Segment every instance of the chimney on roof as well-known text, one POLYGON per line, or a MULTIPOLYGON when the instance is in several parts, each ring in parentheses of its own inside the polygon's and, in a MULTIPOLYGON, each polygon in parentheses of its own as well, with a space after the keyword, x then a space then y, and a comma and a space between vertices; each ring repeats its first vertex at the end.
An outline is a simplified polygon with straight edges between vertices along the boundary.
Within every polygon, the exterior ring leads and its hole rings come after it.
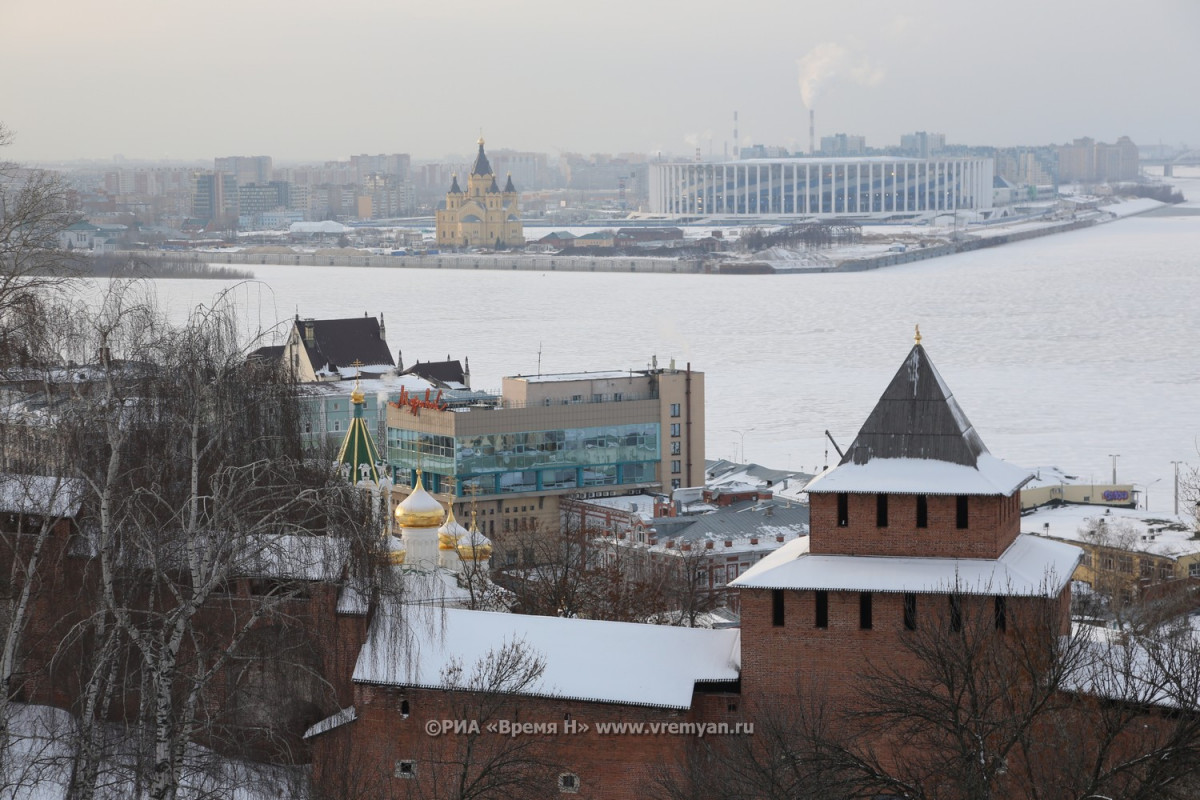
POLYGON ((379 320, 379 337, 381 340, 386 342, 386 331, 384 319, 384 313, 380 311, 379 320))

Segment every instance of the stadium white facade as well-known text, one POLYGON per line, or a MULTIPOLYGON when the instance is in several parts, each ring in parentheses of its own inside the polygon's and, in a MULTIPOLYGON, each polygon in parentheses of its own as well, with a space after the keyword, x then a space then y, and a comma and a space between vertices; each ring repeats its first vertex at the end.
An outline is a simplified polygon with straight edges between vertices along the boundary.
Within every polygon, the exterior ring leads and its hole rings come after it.
POLYGON ((959 210, 983 211, 992 207, 994 166, 992 158, 931 158, 854 157, 848 158, 768 158, 715 163, 684 162, 651 164, 649 195, 651 213, 685 216, 754 217, 771 216, 867 217, 920 216, 959 210))

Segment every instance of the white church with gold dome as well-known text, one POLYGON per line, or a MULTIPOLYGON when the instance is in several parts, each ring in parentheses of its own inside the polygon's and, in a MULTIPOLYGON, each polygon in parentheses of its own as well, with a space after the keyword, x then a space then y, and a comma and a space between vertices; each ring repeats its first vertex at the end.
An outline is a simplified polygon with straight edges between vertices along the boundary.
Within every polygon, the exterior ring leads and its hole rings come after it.
MULTIPOLYGON (((397 505, 386 526, 384 556, 388 563, 404 571, 411 601, 479 605, 479 601, 494 598, 497 594, 488 574, 493 544, 479 531, 474 516, 469 530, 456 520, 451 502, 444 506, 424 488, 419 470, 412 493, 397 505), (444 590, 456 586, 465 592, 444 590)), ((371 493, 376 507, 387 509, 392 487, 365 421, 365 396, 357 382, 351 397, 354 412, 337 459, 347 479, 371 493)))
POLYGON ((443 208, 436 211, 436 242, 441 247, 521 247, 526 243, 520 216, 518 194, 509 174, 503 189, 499 184, 484 150, 484 139, 478 139, 478 152, 468 177, 466 191, 462 189, 455 174, 443 208))

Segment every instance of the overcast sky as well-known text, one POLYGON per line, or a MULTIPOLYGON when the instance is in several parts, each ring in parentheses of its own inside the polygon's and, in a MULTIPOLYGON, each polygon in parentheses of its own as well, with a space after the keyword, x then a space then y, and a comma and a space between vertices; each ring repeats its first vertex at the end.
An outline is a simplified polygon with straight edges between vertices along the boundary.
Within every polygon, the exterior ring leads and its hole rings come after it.
POLYGON ((1200 57, 1200 0, 1007 0, 985 4, 964 0, 689 0, 453 0, 108 0, 0 0, 0 118, 17 136, 4 158, 29 161, 77 158, 182 158, 266 154, 281 160, 345 158, 354 153, 408 152, 418 159, 470 152, 481 128, 490 147, 557 152, 717 153, 732 145, 732 114, 738 110, 742 143, 806 147, 808 102, 815 108, 817 136, 840 132, 865 135, 870 147, 897 143, 901 132, 943 131, 950 142, 997 145, 1059 143, 1084 135, 1107 141, 1129 134, 1137 143, 1200 144, 1200 57))

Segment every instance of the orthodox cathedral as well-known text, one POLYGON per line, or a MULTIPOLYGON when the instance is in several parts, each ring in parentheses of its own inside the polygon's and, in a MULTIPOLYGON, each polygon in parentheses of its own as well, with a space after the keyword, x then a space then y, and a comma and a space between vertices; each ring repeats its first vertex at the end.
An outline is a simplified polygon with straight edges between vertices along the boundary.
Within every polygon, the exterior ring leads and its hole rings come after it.
POLYGON ((436 228, 437 244, 441 247, 519 247, 525 244, 518 202, 518 194, 509 175, 502 190, 484 151, 484 139, 478 139, 478 152, 467 180, 467 189, 463 192, 456 174, 446 198, 445 207, 436 211, 436 228))

